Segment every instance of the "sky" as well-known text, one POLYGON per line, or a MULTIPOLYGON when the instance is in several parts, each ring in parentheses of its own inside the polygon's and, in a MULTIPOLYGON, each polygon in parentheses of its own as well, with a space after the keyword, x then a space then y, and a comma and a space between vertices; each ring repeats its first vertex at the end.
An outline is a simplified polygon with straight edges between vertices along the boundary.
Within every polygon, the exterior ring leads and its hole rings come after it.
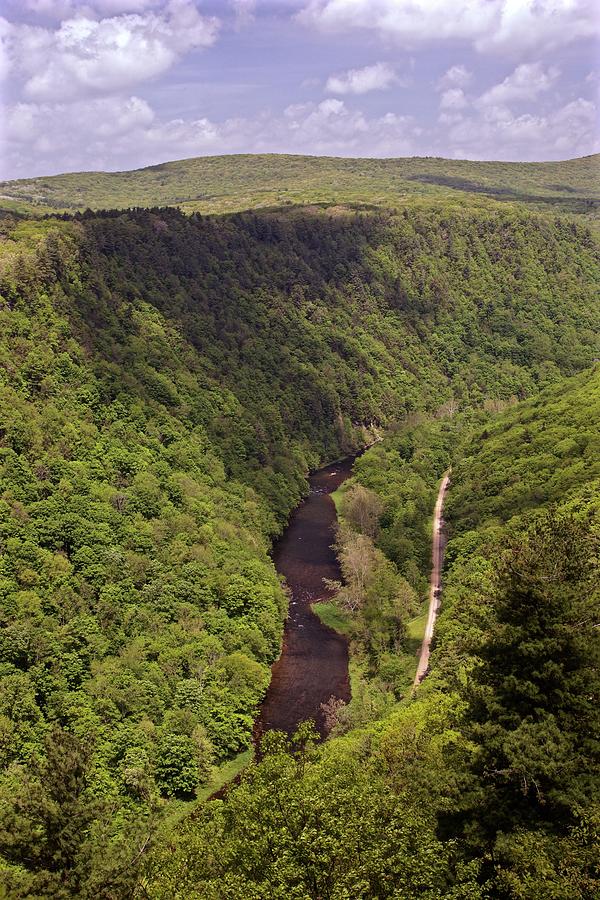
POLYGON ((124 170, 192 156, 267 152, 370 157, 427 156, 508 160, 556 160, 586 155, 600 150, 598 111, 600 3, 595 0, 95 0, 0 0, 0 178, 9 179, 85 170, 124 170))

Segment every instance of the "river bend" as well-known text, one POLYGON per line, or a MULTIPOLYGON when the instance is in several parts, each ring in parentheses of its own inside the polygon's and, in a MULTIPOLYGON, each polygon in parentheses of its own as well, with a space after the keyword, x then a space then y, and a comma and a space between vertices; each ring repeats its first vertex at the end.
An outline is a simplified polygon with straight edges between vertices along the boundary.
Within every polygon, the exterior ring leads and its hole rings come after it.
POLYGON ((350 475, 354 457, 318 470, 309 477, 310 493, 294 512, 283 535, 274 547, 273 558, 277 571, 285 577, 291 594, 288 617, 285 624, 282 654, 272 667, 272 679, 255 724, 255 740, 259 740, 265 730, 278 729, 291 734, 302 720, 313 719, 321 735, 326 736, 321 705, 333 696, 347 702, 350 698, 348 671, 348 646, 346 638, 324 625, 311 609, 311 604, 332 597, 322 579, 340 580, 339 564, 331 546, 335 537, 336 511, 331 495, 350 475))

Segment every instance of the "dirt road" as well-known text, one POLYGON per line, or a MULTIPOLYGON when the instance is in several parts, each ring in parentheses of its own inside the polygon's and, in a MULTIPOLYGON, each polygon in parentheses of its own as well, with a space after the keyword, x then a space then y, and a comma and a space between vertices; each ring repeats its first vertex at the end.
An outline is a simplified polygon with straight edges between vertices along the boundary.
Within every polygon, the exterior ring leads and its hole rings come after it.
POLYGON ((417 687, 422 681, 427 673, 429 661, 431 643, 433 636, 435 623, 441 600, 441 577, 446 540, 443 528, 443 506, 450 479, 450 469, 444 475, 441 482, 434 511, 432 535, 432 566, 430 578, 429 608, 427 622, 420 653, 419 661, 413 684, 413 688, 417 687))

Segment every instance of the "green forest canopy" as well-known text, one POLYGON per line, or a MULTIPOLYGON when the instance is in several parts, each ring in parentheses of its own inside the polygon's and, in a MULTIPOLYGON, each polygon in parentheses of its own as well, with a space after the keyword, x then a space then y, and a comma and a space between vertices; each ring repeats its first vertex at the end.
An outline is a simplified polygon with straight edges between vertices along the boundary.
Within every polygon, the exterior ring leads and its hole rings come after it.
MULTIPOLYGON (((600 616, 600 513, 597 454, 582 449, 561 464, 562 442, 578 439, 581 419, 594 415, 600 396, 600 370, 598 366, 494 417, 488 425, 425 423, 402 430, 365 454, 356 477, 378 491, 385 505, 383 520, 396 521, 396 533, 386 533, 391 546, 410 535, 401 513, 432 479, 419 471, 426 436, 434 432, 435 456, 448 451, 458 465, 450 491, 453 513, 442 612, 437 626, 431 673, 415 699, 400 704, 389 716, 316 748, 302 731, 293 743, 274 738, 264 761, 251 767, 226 804, 212 803, 180 829, 176 842, 152 855, 145 889, 152 898, 299 897, 416 897, 590 900, 598 895, 599 762, 600 616), (510 492, 502 498, 502 521, 511 525, 487 525, 487 503, 483 465, 493 480, 510 482, 517 468, 536 503, 510 492), (543 442, 552 434, 560 476, 554 486, 547 488, 547 470, 538 453, 527 455, 521 431, 525 422, 543 442), (372 482, 377 460, 389 461, 399 452, 404 460, 394 488, 372 482), (469 516, 482 507, 477 526, 467 533, 461 530, 460 498, 469 495, 469 516)), ((424 526, 430 507, 419 516, 424 526)))
MULTIPOLYGON (((16 896, 122 896, 159 817, 176 801, 193 797, 214 766, 249 745, 254 711, 268 683, 269 666, 279 651, 286 601, 267 551, 306 488, 306 471, 319 463, 359 448, 395 422, 460 410, 509 404, 544 389, 560 391, 561 379, 588 366, 599 355, 598 244, 588 226, 509 205, 468 207, 440 201, 391 211, 293 210, 216 217, 186 216, 174 209, 116 211, 34 221, 7 214, 1 221, 0 395, 1 682, 0 743, 1 871, 16 896)), ((435 425, 431 436, 399 433, 369 453, 384 457, 395 489, 387 496, 380 545, 400 568, 411 561, 424 570, 428 503, 435 486, 422 452, 426 448, 438 468, 454 450, 446 438, 461 429, 435 425), (401 458, 425 476, 408 518, 401 507, 419 482, 404 483, 401 458)), ((389 871, 386 884, 435 891, 462 879, 477 894, 475 861, 491 839, 479 833, 473 851, 437 843, 438 806, 411 824, 397 818, 405 800, 389 811, 401 837, 393 866, 403 866, 418 821, 436 865, 401 882, 398 868, 389 871)), ((351 818, 370 810, 373 873, 377 871, 388 776, 374 777, 383 760, 375 752, 355 805, 353 765, 346 772, 351 818)), ((452 698, 401 726, 444 736, 463 722, 452 698)), ((271 779, 269 765, 294 773, 296 765, 279 745, 273 762, 251 777, 271 779)), ((469 518, 476 527, 499 515, 482 496, 469 518)), ((414 799, 420 805, 428 768, 417 753, 414 799)), ((368 454, 359 472, 376 491, 377 467, 368 454)), ((503 445, 490 424, 491 453, 515 454, 515 443, 503 445)), ((567 445, 580 419, 564 417, 567 445)), ((440 797, 457 778, 454 769, 440 781, 440 797)), ((282 869, 282 892, 300 875, 282 869)), ((237 891, 247 891, 249 882, 239 866, 237 891)), ((467 673, 478 647, 463 652, 467 673)), ((541 443, 533 459, 538 463, 548 450, 541 443)), ((592 577, 580 567, 577 585, 592 577)), ((495 470, 487 457, 477 471, 495 470)))

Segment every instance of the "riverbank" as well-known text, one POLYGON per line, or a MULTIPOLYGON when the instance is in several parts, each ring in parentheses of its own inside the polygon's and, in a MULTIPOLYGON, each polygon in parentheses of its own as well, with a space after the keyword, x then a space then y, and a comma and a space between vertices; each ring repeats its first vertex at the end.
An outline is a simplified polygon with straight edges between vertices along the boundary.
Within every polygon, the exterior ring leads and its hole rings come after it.
MULTIPOLYGON (((441 572, 446 539, 442 517, 443 505, 449 482, 449 472, 445 472, 432 497, 431 518, 427 529, 431 564, 427 579, 428 591, 405 626, 405 634, 400 646, 373 650, 372 635, 377 634, 376 640, 380 640, 380 629, 385 620, 372 617, 391 615, 390 595, 380 594, 379 603, 365 593, 357 612, 344 611, 342 598, 315 605, 314 610, 325 623, 347 635, 350 641, 350 674, 352 698, 348 709, 344 711, 336 732, 354 728, 374 716, 386 715, 395 707, 410 701, 427 671, 434 625, 440 603, 441 589, 441 572)), ((358 534, 344 518, 344 497, 351 498, 351 482, 346 481, 332 494, 345 535, 340 559, 353 553, 350 580, 354 577, 354 566, 363 571, 367 580, 373 576, 366 573, 377 564, 377 546, 358 534), (361 539, 360 554, 356 556, 361 539)), ((362 504, 375 503, 375 495, 362 494, 362 504)), ((405 581, 397 587, 404 595, 410 588, 405 581)), ((351 521, 357 510, 348 513, 351 521)), ((350 506, 357 501, 349 498, 350 506)), ((356 483, 360 487, 360 477, 356 483)))

